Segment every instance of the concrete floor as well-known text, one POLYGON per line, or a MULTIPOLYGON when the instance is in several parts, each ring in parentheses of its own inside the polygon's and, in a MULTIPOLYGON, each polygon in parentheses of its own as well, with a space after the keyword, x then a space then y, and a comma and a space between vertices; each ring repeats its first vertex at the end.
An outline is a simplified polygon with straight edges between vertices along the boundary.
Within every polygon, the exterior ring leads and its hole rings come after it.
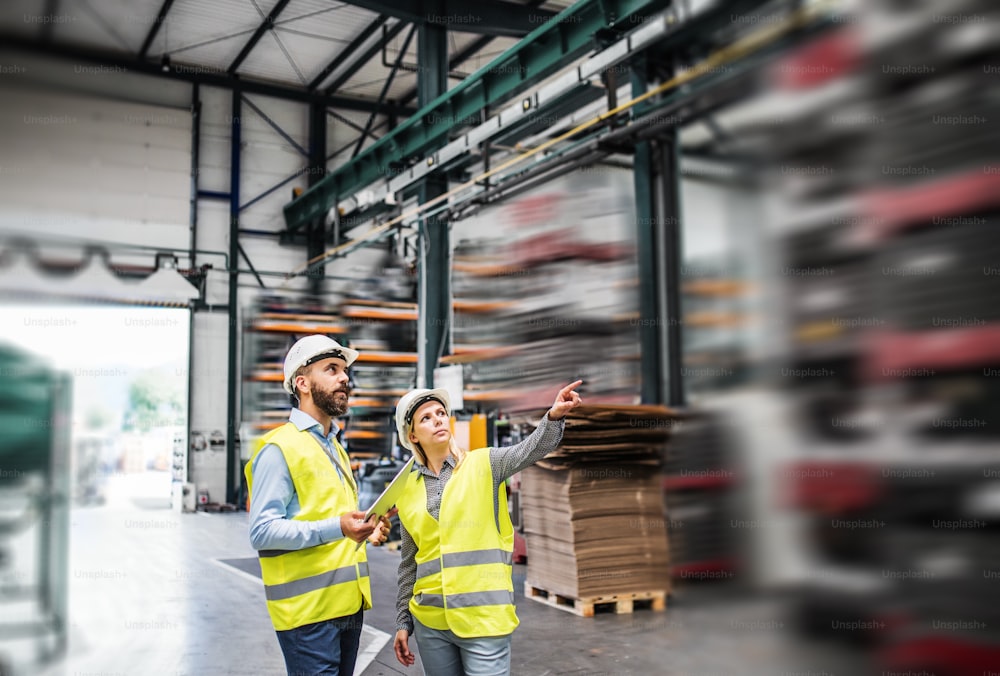
MULTIPOLYGON (((250 559, 255 556, 247 541, 247 513, 182 514, 134 500, 73 510, 69 582, 71 594, 69 641, 66 656, 52 663, 31 665, 33 651, 26 643, 0 642, 0 656, 15 661, 14 675, 64 676, 154 674, 161 676, 238 674, 242 676, 284 674, 282 658, 267 615, 259 579, 219 560, 250 559)), ((862 664, 832 648, 803 645, 777 602, 761 598, 736 600, 733 593, 715 587, 676 593, 663 613, 640 608, 630 615, 601 614, 585 619, 522 597, 525 566, 514 566, 520 626, 514 636, 512 673, 518 676, 659 674, 700 676, 757 674, 803 676, 863 673, 862 664)), ((393 657, 395 575, 400 553, 383 549, 370 549, 369 557, 376 605, 366 616, 367 629, 363 638, 364 676, 423 673, 418 664, 406 670, 393 657)))

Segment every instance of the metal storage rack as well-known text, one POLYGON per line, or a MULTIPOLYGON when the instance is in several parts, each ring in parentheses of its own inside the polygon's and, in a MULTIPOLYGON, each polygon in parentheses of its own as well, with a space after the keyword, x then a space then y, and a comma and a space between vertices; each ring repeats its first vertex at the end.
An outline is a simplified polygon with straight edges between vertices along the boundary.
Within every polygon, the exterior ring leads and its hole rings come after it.
POLYGON ((416 307, 413 303, 354 298, 346 299, 337 305, 310 298, 264 298, 257 304, 248 320, 245 338, 244 420, 255 437, 279 426, 287 420, 290 401, 282 386, 282 364, 284 355, 295 340, 310 334, 324 334, 360 351, 360 356, 351 369, 352 381, 351 404, 342 438, 352 460, 376 459, 389 454, 392 448, 392 413, 396 400, 414 385, 416 372, 415 331, 416 307))
MULTIPOLYGON (((247 319, 244 334, 244 373, 243 420, 254 438, 280 426, 287 420, 290 400, 282 385, 283 375, 282 366, 285 353, 298 338, 312 334, 323 334, 341 342, 348 331, 332 307, 316 299, 266 296, 259 299, 247 319)), ((252 454, 252 449, 246 449, 243 454, 248 457, 252 454)))
POLYGON ((797 196, 796 208, 816 216, 782 241, 788 267, 824 273, 789 287, 791 366, 821 375, 798 381, 793 389, 809 459, 787 470, 801 479, 793 483, 793 502, 811 519, 810 542, 823 568, 798 596, 802 629, 812 635, 864 644, 883 670, 960 674, 989 670, 1000 658, 995 629, 998 589, 982 574, 996 557, 992 541, 999 515, 985 500, 1000 463, 996 444, 1000 418, 995 375, 1000 365, 1000 279, 990 272, 998 258, 995 235, 1000 191, 994 125, 947 123, 947 119, 992 119, 997 113, 996 99, 985 95, 981 72, 996 55, 996 43, 957 37, 958 27, 931 22, 931 16, 983 16, 996 12, 987 2, 914 3, 904 31, 881 31, 881 27, 904 24, 902 4, 871 2, 861 10, 866 31, 860 40, 846 27, 824 42, 852 65, 832 78, 850 79, 855 100, 828 100, 828 108, 851 111, 856 124, 839 124, 825 109, 779 134, 802 142, 780 144, 784 159, 823 156, 837 180, 818 181, 797 196), (873 629, 850 637, 831 630, 831 622, 848 618, 867 621, 873 629), (878 523, 869 530, 838 530, 837 522, 878 523), (953 631, 957 619, 974 628, 953 631))
POLYGON ((394 431, 393 414, 396 401, 415 385, 417 360, 416 343, 417 305, 411 302, 352 298, 347 298, 340 304, 340 312, 350 330, 349 345, 360 352, 358 359, 352 367, 352 383, 350 425, 344 434, 351 457, 359 459, 376 459, 391 454, 394 431))

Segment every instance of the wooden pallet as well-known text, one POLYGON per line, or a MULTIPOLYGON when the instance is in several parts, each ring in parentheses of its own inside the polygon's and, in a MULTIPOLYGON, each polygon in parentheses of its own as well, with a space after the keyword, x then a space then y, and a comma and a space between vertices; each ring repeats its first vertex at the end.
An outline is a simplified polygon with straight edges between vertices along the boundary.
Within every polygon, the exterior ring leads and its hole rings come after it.
POLYGON ((583 598, 579 599, 555 593, 534 585, 526 581, 524 591, 525 597, 584 617, 593 617, 596 610, 610 610, 617 614, 632 613, 635 609, 648 608, 654 611, 664 611, 666 604, 666 591, 634 592, 583 598))

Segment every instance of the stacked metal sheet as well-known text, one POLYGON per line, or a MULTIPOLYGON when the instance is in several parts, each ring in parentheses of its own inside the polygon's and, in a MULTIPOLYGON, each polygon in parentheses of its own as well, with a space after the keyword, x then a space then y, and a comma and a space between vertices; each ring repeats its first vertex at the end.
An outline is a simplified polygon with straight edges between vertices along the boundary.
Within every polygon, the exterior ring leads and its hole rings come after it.
POLYGON ((528 559, 527 584, 550 593, 581 599, 633 593, 669 591, 668 546, 659 468, 660 457, 679 416, 667 408, 655 406, 583 406, 570 413, 561 447, 534 466, 523 472, 521 490, 528 559))

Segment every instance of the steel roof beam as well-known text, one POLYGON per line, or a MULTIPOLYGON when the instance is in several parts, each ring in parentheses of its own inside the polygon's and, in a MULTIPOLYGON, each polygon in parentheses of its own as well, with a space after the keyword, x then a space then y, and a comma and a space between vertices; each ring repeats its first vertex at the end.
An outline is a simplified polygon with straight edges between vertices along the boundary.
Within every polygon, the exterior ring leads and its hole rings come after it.
POLYGON ((495 36, 524 37, 551 18, 555 13, 504 0, 477 0, 474 6, 463 0, 425 0, 417 2, 410 0, 345 0, 350 4, 382 14, 387 14, 418 25, 425 24, 438 26, 453 31, 469 32, 495 36))
POLYGON ((332 95, 345 83, 365 64, 369 61, 385 47, 407 24, 401 21, 384 32, 383 36, 371 46, 348 66, 344 68, 343 73, 339 76, 329 85, 323 91, 328 95, 332 95))
POLYGON ((174 1, 175 0, 164 0, 158 12, 156 20, 154 24, 147 33, 138 55, 138 59, 145 59, 154 39, 158 33, 174 1))
POLYGON ((387 21, 388 17, 382 14, 370 24, 359 34, 355 38, 346 48, 338 53, 308 85, 308 90, 315 90, 336 68, 339 65, 352 56, 371 36, 376 31, 387 21))
MULTIPOLYGON (((244 79, 223 71, 192 65, 174 64, 165 72, 161 65, 123 53, 77 46, 44 43, 14 33, 0 32, 0 44, 7 48, 33 54, 101 65, 124 72, 155 76, 288 100, 304 102, 318 101, 334 108, 369 113, 377 107, 372 101, 309 91, 305 89, 256 80, 244 79)), ((412 115, 415 111, 414 106, 400 106, 392 102, 385 102, 378 108, 382 114, 412 115)))
POLYGON ((266 32, 272 29, 275 21, 291 0, 278 0, 278 1, 268 15, 267 15, 226 71, 230 74, 234 74, 266 32))
POLYGON ((416 31, 418 27, 413 25, 405 40, 402 48, 397 55, 396 60, 389 75, 384 82, 382 89, 376 102, 376 107, 369 116, 365 126, 359 138, 352 157, 356 157, 360 152, 377 115, 381 105, 385 100, 387 94, 398 71, 401 63, 416 31))

